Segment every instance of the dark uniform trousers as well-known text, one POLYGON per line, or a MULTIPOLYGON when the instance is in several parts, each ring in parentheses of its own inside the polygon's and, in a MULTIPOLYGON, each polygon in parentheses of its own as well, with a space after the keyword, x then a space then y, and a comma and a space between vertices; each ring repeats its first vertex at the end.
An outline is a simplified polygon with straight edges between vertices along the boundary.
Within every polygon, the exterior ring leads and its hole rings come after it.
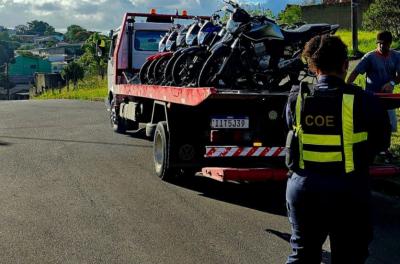
POLYGON ((292 254, 288 259, 287 263, 308 264, 317 264, 321 263, 321 247, 329 234, 330 239, 331 259, 331 264, 353 264, 364 263, 368 255, 368 246, 372 238, 372 227, 370 223, 369 200, 369 194, 357 191, 344 189, 340 190, 327 186, 335 180, 324 182, 299 175, 294 173, 288 180, 286 196, 289 220, 292 228, 292 234, 290 242, 293 250, 292 254))
POLYGON ((364 263, 368 256, 368 246, 372 238, 372 227, 370 217, 370 195, 368 175, 368 163, 372 156, 371 152, 386 147, 383 143, 385 136, 387 142, 390 128, 388 118, 386 113, 374 97, 352 87, 348 87, 342 80, 326 78, 320 81, 320 86, 326 89, 319 89, 318 84, 312 94, 304 97, 304 102, 298 95, 300 91, 289 97, 287 117, 289 128, 293 127, 294 135, 299 134, 299 149, 290 155, 300 157, 299 160, 288 162, 295 167, 288 166, 293 172, 287 183, 286 197, 289 221, 292 229, 291 243, 292 253, 288 258, 287 264, 295 263, 300 264, 320 264, 322 257, 322 245, 329 235, 330 240, 331 258, 332 264, 353 264, 364 263), (369 112, 369 107, 373 107, 373 112, 369 112))

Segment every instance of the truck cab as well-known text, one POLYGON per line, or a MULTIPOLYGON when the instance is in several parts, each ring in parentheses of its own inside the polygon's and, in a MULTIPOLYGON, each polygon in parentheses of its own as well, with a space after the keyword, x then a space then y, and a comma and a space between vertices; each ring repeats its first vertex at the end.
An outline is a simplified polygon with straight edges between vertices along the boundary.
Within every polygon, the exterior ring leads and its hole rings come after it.
POLYGON ((110 31, 110 36, 112 40, 109 53, 108 66, 108 83, 109 91, 114 92, 114 84, 121 84, 126 83, 127 79, 134 78, 134 75, 138 73, 141 67, 148 57, 158 53, 158 44, 162 36, 171 29, 174 24, 174 18, 163 15, 158 15, 153 11, 148 14, 140 14, 130 13, 126 14, 122 24, 118 29, 110 31))

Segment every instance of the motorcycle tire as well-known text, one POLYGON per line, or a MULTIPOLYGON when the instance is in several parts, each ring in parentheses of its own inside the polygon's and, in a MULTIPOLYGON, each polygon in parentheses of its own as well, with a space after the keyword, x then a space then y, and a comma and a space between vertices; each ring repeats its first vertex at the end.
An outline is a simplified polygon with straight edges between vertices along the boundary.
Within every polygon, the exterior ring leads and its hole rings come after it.
POLYGON ((199 87, 216 87, 220 86, 220 79, 216 75, 219 71, 226 57, 225 56, 221 56, 217 54, 211 54, 206 61, 203 66, 200 72, 197 83, 199 87))
POLYGON ((148 82, 147 76, 147 72, 148 68, 152 61, 151 60, 147 60, 142 66, 139 73, 139 77, 141 84, 147 84, 148 82))
POLYGON ((186 53, 182 53, 176 60, 176 61, 173 67, 172 75, 174 84, 178 86, 185 86, 189 84, 190 83, 190 79, 188 75, 189 73, 189 66, 193 59, 193 55, 186 53))
POLYGON ((159 59, 159 58, 152 60, 147 70, 146 79, 147 77, 147 84, 154 84, 155 79, 154 74, 154 70, 155 66, 157 63, 159 59))
POLYGON ((165 56, 160 58, 159 58, 156 63, 153 70, 153 77, 154 79, 153 84, 157 84, 158 85, 164 82, 164 71, 166 66, 168 62, 170 57, 165 56))
POLYGON ((172 72, 173 74, 173 67, 176 61, 176 59, 180 56, 175 53, 169 60, 166 65, 164 71, 164 75, 163 77, 165 86, 166 85, 175 85, 175 83, 173 81, 172 72))

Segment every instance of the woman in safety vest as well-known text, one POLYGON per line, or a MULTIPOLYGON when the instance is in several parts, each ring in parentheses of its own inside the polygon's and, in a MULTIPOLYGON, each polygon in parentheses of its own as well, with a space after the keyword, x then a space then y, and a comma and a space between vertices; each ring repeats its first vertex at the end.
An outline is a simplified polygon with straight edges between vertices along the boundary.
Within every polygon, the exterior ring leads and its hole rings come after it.
POLYGON ((286 115, 290 130, 287 142, 287 165, 290 170, 286 193, 288 215, 292 230, 291 242, 292 252, 286 263, 320 264, 321 260, 322 245, 329 234, 330 240, 332 264, 350 264, 364 263, 368 256, 368 246, 372 238, 372 228, 370 220, 370 192, 368 174, 369 165, 376 154, 388 148, 390 136, 390 125, 387 112, 383 108, 377 98, 358 87, 346 84, 344 80, 348 69, 347 47, 338 37, 328 35, 315 37, 306 44, 303 55, 310 68, 317 76, 317 84, 312 86, 304 83, 293 88, 289 96, 286 115))

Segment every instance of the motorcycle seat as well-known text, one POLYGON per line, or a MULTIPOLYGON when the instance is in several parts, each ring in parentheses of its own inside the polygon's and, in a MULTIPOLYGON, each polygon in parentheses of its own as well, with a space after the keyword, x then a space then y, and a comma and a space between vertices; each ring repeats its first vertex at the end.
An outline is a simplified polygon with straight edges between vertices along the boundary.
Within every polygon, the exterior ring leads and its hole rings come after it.
POLYGON ((303 25, 298 28, 289 30, 282 30, 282 32, 285 38, 285 40, 291 42, 304 41, 308 40, 314 36, 323 32, 324 32, 328 33, 331 29, 331 25, 329 24, 305 24, 307 25, 303 25))

